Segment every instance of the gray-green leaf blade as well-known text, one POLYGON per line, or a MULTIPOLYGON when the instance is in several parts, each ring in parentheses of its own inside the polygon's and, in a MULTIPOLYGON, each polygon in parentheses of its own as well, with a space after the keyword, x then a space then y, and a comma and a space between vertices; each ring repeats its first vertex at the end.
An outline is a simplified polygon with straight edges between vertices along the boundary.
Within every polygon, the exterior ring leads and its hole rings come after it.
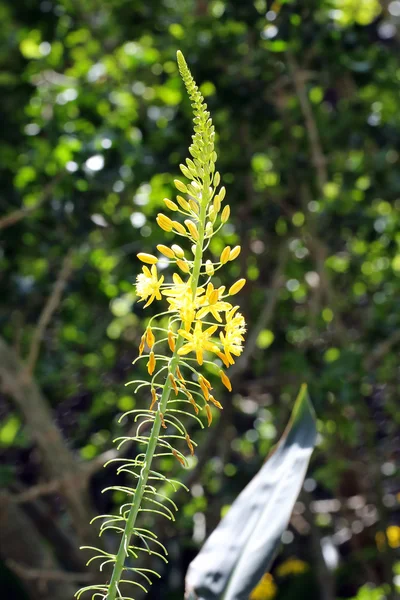
POLYGON ((187 597, 202 600, 247 600, 251 591, 270 566, 279 547, 281 536, 288 524, 293 507, 301 488, 316 439, 316 428, 314 412, 304 385, 296 401, 290 421, 277 447, 258 473, 235 500, 227 514, 211 535, 200 552, 189 567, 186 579, 187 597))

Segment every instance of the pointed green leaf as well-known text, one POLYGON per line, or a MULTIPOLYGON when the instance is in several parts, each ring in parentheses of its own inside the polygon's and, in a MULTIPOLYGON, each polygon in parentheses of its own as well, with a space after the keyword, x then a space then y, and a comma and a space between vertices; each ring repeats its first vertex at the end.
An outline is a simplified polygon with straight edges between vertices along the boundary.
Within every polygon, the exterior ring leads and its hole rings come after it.
POLYGON ((307 394, 307 386, 303 385, 295 404, 290 421, 279 443, 264 465, 235 501, 224 518, 211 535, 200 552, 189 567, 186 579, 187 598, 191 600, 242 600, 247 599, 252 590, 271 565, 280 544, 281 537, 288 524, 293 507, 301 488, 316 439, 316 428, 314 411, 307 394))

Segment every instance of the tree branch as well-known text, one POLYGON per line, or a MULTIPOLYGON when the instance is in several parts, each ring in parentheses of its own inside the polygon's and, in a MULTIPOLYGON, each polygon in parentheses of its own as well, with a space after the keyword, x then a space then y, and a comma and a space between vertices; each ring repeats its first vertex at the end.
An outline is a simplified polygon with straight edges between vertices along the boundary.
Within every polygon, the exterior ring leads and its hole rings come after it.
POLYGON ((44 187, 41 196, 38 201, 34 206, 20 209, 13 211, 4 217, 0 218, 0 230, 11 226, 15 224, 24 218, 29 215, 40 207, 47 201, 51 198, 54 188, 64 175, 64 173, 60 173, 51 181, 44 187))
POLYGON ((6 560, 6 565, 22 579, 33 580, 38 580, 46 582, 52 581, 67 582, 89 582, 93 580, 93 573, 76 573, 64 571, 43 569, 35 569, 19 563, 11 559, 8 560, 6 560))
POLYGON ((65 474, 67 484, 65 484, 64 477, 60 490, 66 502, 76 533, 82 542, 91 545, 96 536, 94 529, 89 526, 91 512, 88 491, 88 478, 78 476, 82 471, 79 463, 63 439, 61 433, 52 420, 52 414, 47 400, 42 394, 35 380, 27 373, 26 368, 15 352, 4 340, 0 337, 0 379, 6 392, 8 392, 17 407, 21 412, 32 436, 40 449, 45 467, 50 477, 59 479, 60 474, 65 474))
POLYGON ((39 318, 37 325, 33 334, 28 355, 26 362, 27 373, 32 374, 39 355, 41 343, 46 329, 54 313, 57 309, 61 301, 62 295, 72 271, 72 250, 70 250, 64 258, 61 269, 52 291, 47 301, 44 306, 39 318))

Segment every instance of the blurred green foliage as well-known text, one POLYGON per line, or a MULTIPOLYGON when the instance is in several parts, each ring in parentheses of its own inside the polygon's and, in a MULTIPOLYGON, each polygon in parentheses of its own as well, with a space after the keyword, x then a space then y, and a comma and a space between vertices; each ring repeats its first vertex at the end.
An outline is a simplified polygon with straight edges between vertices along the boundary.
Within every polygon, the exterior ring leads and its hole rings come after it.
MULTIPOLYGON (((165 197, 169 197, 190 137, 190 107, 183 95, 175 61, 176 48, 182 49, 211 108, 218 135, 219 167, 232 209, 231 223, 211 248, 217 255, 225 245, 242 244, 241 266, 231 265, 230 282, 241 275, 249 279, 240 301, 251 331, 256 331, 256 345, 231 398, 218 391, 225 408, 217 427, 218 437, 194 436, 206 454, 173 530, 165 529, 173 560, 165 575, 171 599, 181 597, 184 569, 223 511, 259 468, 284 425, 300 382, 307 381, 319 418, 319 440, 307 485, 311 499, 300 498, 281 560, 294 555, 314 566, 309 572, 293 577, 290 588, 277 577, 276 598, 310 597, 306 590, 315 589, 315 598, 394 598, 393 571, 395 560, 390 544, 377 547, 376 535, 399 523, 399 500, 395 466, 399 459, 400 201, 400 32, 400 1, 381 3, 374 0, 259 0, 244 2, 216 0, 116 0, 0 1, 0 68, 2 134, 0 142, 0 269, 2 286, 0 320, 3 336, 26 359, 41 314, 68 252, 72 251, 73 271, 59 307, 46 330, 34 374, 52 407, 55 421, 78 456, 87 462, 108 449, 122 427, 116 422, 121 412, 149 402, 144 393, 135 396, 123 385, 132 378, 132 363, 147 318, 135 301, 133 283, 140 268, 135 255, 170 240, 167 233, 162 240, 154 219, 165 197), (311 540, 328 538, 336 552, 331 596, 322 596, 320 571, 311 540), (260 316, 274 293, 271 315, 258 328, 260 316), (6 227, 9 217, 22 210, 24 216, 6 227), (326 509, 321 501, 334 501, 335 510, 326 509)), ((0 447, 4 485, 33 485, 43 478, 30 434, 5 389, 1 406, 0 447)), ((97 510, 108 504, 98 491, 114 476, 108 471, 92 478, 92 497, 97 510)), ((49 504, 52 518, 66 527, 62 505, 49 504)), ((163 469, 181 472, 167 458, 163 469)))

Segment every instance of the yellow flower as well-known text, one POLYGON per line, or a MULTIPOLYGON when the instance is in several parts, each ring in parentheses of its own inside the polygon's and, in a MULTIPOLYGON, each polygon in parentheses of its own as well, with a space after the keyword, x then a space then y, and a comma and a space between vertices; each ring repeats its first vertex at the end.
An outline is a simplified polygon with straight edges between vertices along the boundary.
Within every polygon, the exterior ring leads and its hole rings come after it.
POLYGON ((171 311, 177 311, 179 314, 186 330, 188 331, 195 317, 196 310, 199 306, 199 298, 204 292, 204 288, 197 288, 195 300, 193 297, 190 278, 187 282, 184 282, 178 274, 174 273, 173 278, 174 285, 170 288, 165 289, 162 293, 167 296, 171 311))
POLYGON ((220 332, 220 337, 227 363, 231 365, 234 364, 234 359, 232 358, 232 354, 237 357, 241 354, 243 349, 242 342, 244 341, 245 325, 245 321, 243 315, 240 313, 236 313, 238 306, 236 306, 229 311, 226 316, 227 320, 224 333, 220 332))
POLYGON ((222 319, 219 313, 221 312, 228 311, 232 308, 231 304, 227 302, 219 301, 219 298, 222 294, 225 288, 214 289, 213 283, 209 283, 207 287, 206 293, 201 300, 202 308, 198 311, 197 316, 198 319, 203 319, 209 312, 215 318, 217 322, 222 323, 222 319))
POLYGON ((218 352, 218 347, 210 339, 217 329, 217 325, 207 328, 203 333, 201 321, 197 321, 192 333, 181 329, 177 331, 181 336, 185 338, 188 342, 178 350, 178 355, 185 355, 192 351, 196 353, 197 362, 201 365, 203 364, 203 352, 205 351, 218 352))
POLYGON ((272 600, 276 595, 277 587, 271 574, 265 574, 256 587, 255 587, 250 596, 250 600, 272 600))
POLYGON ((395 525, 392 525, 387 528, 386 532, 388 540, 390 546, 395 549, 399 547, 400 547, 400 527, 395 525))
POLYGON ((160 287, 164 280, 164 276, 162 276, 158 279, 157 269, 155 265, 152 265, 151 270, 146 266, 143 266, 142 270, 143 272, 137 276, 136 283, 136 289, 137 293, 140 298, 140 301, 148 300, 144 307, 148 306, 155 300, 153 299, 161 300, 162 297, 160 291, 160 287))
POLYGON ((283 577, 294 574, 301 574, 307 571, 309 567, 307 563, 299 559, 295 558, 289 558, 280 565, 276 570, 276 572, 279 577, 283 577))

